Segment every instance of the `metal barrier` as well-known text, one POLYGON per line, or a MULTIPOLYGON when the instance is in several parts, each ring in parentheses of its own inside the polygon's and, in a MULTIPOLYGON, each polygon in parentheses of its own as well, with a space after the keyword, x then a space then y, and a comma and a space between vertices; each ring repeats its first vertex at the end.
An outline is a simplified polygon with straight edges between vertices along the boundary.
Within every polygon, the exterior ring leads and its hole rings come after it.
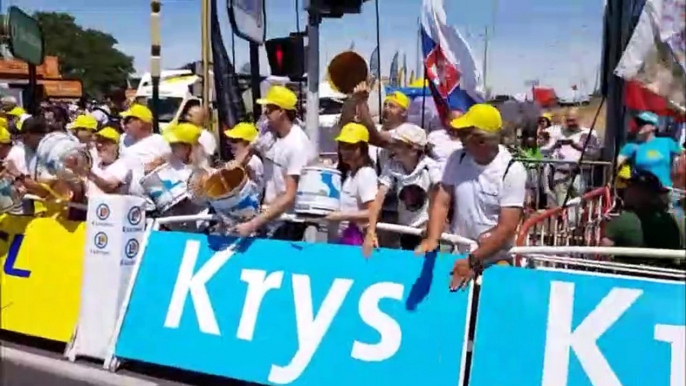
MULTIPOLYGON (((514 158, 518 161, 523 163, 527 170, 527 206, 528 212, 535 212, 556 206, 561 205, 566 195, 565 193, 571 182, 571 171, 577 167, 577 162, 551 159, 514 158)), ((580 166, 580 171, 571 187, 583 195, 590 190, 607 185, 612 177, 612 163, 603 161, 589 161, 583 160, 580 166)), ((569 198, 575 198, 572 194, 569 198)))
POLYGON ((571 269, 572 270, 582 270, 605 273, 626 274, 636 276, 676 280, 686 280, 686 270, 643 265, 629 264, 593 259, 594 256, 614 256, 646 258, 665 260, 686 260, 683 250, 651 249, 643 248, 603 247, 565 246, 519 246, 511 249, 510 252, 522 261, 526 260, 535 263, 528 266, 571 269))
POLYGON ((612 195, 609 187, 602 187, 594 190, 577 199, 572 200, 564 207, 553 208, 526 219, 520 227, 516 241, 516 246, 573 246, 577 245, 586 246, 600 246, 602 235, 602 225, 612 207, 612 195))

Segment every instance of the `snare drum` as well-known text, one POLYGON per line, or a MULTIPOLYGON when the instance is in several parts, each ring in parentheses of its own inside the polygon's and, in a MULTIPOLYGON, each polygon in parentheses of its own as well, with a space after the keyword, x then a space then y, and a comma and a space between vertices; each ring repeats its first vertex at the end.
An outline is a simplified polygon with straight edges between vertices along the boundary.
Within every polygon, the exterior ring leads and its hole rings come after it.
POLYGON ((15 186, 11 177, 2 177, 0 180, 0 213, 4 213, 12 210, 18 207, 22 204, 21 197, 22 196, 18 188, 15 186))
POLYGON ((203 190, 211 206, 220 214, 233 219, 245 220, 253 217, 259 212, 260 198, 260 193, 255 183, 250 180, 245 170, 241 167, 236 167, 231 169, 219 169, 207 177, 203 184, 203 190))
POLYGON ((141 179, 141 185, 146 193, 154 202, 156 210, 161 213, 165 212, 185 199, 188 198, 186 181, 188 179, 186 170, 176 170, 168 163, 158 167, 141 179))
POLYGON ((303 169, 299 181, 294 210, 296 214, 311 216, 325 216, 332 212, 340 210, 341 174, 337 169, 326 167, 308 166, 303 169))

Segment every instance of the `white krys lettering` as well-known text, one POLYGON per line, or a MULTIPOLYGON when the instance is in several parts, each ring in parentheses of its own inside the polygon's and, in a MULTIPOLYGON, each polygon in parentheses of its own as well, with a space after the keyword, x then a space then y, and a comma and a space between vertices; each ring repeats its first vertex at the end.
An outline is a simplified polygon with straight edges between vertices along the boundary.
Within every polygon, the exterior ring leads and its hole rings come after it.
POLYGON ((235 243, 223 250, 217 252, 194 274, 194 269, 199 253, 200 245, 198 241, 192 240, 187 242, 183 258, 172 295, 164 325, 168 328, 178 328, 188 294, 190 294, 200 329, 204 333, 216 335, 221 335, 206 287, 207 283, 216 273, 234 254, 235 243))
POLYGON ((272 365, 268 379, 271 382, 279 384, 287 384, 296 380, 306 368, 317 349, 322 339, 343 302, 353 283, 351 279, 335 279, 316 316, 313 311, 310 277, 306 275, 293 274, 292 276, 295 306, 296 322, 298 338, 298 349, 288 366, 280 366, 272 365))
POLYGON ((279 289, 282 283, 283 275, 282 271, 270 273, 267 277, 266 271, 258 270, 244 269, 241 273, 241 280, 248 284, 246 297, 236 336, 240 339, 248 341, 252 340, 259 310, 263 299, 267 292, 273 289, 279 289))
POLYGON ((642 294, 642 290, 617 288, 610 291, 576 328, 572 331, 572 317, 574 305, 574 283, 552 281, 551 286, 547 327, 542 386, 567 386, 570 349, 574 351, 591 384, 598 386, 623 386, 598 347, 596 342, 642 294))
POLYGON ((670 386, 681 386, 686 385, 686 326, 664 325, 655 325, 654 338, 659 341, 665 342, 671 344, 670 386))
POLYGON ((360 316, 365 323, 378 331, 381 336, 380 342, 374 344, 370 344, 357 341, 354 341, 351 356, 356 359, 370 362, 386 360, 394 355, 400 347, 402 339, 402 332, 399 324, 391 317, 380 310, 379 305, 380 300, 386 298, 398 300, 402 300, 404 288, 402 284, 384 282, 371 285, 361 296, 358 308, 360 316))

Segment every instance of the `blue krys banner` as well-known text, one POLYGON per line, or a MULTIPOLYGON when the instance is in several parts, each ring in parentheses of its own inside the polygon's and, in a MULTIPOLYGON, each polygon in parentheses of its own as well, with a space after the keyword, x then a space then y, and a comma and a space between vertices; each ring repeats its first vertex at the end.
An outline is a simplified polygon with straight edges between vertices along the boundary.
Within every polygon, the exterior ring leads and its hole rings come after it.
POLYGON ((685 373, 686 363, 685 284, 589 274, 494 267, 485 272, 479 303, 470 386, 515 385, 571 386, 682 386, 686 384, 685 373))
POLYGON ((115 351, 115 356, 266 384, 323 385, 409 385, 456 386, 460 381, 468 311, 468 291, 449 293, 448 280, 455 256, 418 258, 408 251, 381 250, 366 260, 359 248, 326 244, 311 244, 251 239, 235 239, 169 232, 153 232, 147 245, 115 351))

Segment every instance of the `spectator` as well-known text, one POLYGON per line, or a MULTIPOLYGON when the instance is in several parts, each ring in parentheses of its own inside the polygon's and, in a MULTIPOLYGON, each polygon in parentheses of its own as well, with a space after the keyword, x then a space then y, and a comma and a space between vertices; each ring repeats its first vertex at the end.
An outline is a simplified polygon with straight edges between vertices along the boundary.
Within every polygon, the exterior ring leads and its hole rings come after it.
POLYGON ((557 205, 562 205, 567 197, 572 198, 581 196, 586 190, 586 181, 590 179, 591 170, 584 168, 577 172, 577 165, 581 158, 588 159, 594 159, 599 153, 600 145, 596 134, 589 129, 581 126, 579 122, 578 111, 575 107, 566 111, 564 125, 558 128, 554 126, 548 130, 551 136, 552 148, 548 149, 552 152, 552 158, 566 162, 555 164, 552 176, 552 187, 557 205))
MULTIPOLYGON (((393 134, 394 140, 392 147, 395 156, 384 166, 379 179, 379 189, 373 205, 370 210, 369 225, 365 239, 364 254, 369 257, 372 247, 379 244, 376 233, 376 225, 379 219, 386 195, 392 193, 398 196, 398 215, 397 224, 413 227, 423 227, 428 219, 429 194, 432 188, 440 179, 441 165, 426 155, 427 138, 424 130, 418 126, 409 123, 405 123, 396 128, 393 134)), ((421 240, 418 236, 408 235, 402 235, 399 240, 401 249, 415 249, 421 240)))
MULTIPOLYGON (((624 193, 624 212, 607 224, 602 242, 606 246, 664 249, 684 249, 684 237, 677 221, 668 210, 668 205, 662 197, 667 190, 653 173, 643 170, 635 170, 624 193)), ((632 258, 624 262, 651 264, 651 265, 660 264, 660 261, 650 261, 646 259, 638 260, 632 258)))
POLYGON ((480 273, 485 266, 501 261, 510 261, 511 256, 506 252, 512 244, 521 218, 525 200, 526 171, 521 163, 515 162, 511 154, 499 143, 502 120, 498 110, 489 104, 478 104, 471 107, 466 114, 452 122, 452 127, 461 132, 465 149, 453 153, 444 169, 442 179, 433 197, 429 211, 428 233, 416 252, 423 253, 434 251, 438 248, 440 236, 445 227, 448 213, 452 212, 449 231, 478 241, 478 248, 471 252, 468 259, 457 259, 450 285, 451 290, 459 289, 480 273))
POLYGON ((656 132, 658 124, 658 116, 650 112, 642 112, 635 117, 637 129, 636 136, 636 142, 627 144, 621 149, 616 163, 621 166, 627 164, 633 169, 650 172, 658 178, 663 186, 668 187, 672 187, 671 171, 674 158, 684 153, 684 149, 673 139, 669 137, 657 137, 656 132))
MULTIPOLYGON (((239 123, 230 129, 223 132, 228 139, 230 149, 235 159, 244 159, 249 151, 249 146, 255 141, 259 134, 256 126, 251 123, 239 123)), ((249 177, 255 184, 261 193, 264 188, 264 168, 262 160, 256 154, 251 154, 247 163, 245 169, 249 177)), ((202 134, 199 140, 202 141, 202 134)))

